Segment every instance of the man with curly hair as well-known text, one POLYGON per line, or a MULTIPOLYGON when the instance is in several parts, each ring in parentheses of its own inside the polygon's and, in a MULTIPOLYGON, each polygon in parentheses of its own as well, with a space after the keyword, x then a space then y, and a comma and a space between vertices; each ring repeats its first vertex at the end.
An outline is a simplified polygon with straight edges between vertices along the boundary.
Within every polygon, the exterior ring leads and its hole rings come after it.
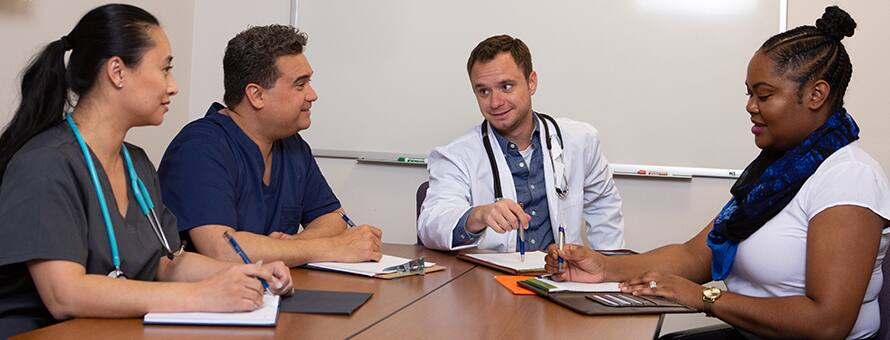
POLYGON ((355 262, 380 259, 382 230, 366 224, 350 229, 338 213, 342 211, 341 205, 322 175, 309 146, 298 133, 310 127, 311 106, 319 98, 311 84, 313 71, 303 51, 308 35, 290 26, 270 25, 248 28, 229 41, 223 61, 224 70, 225 104, 213 103, 204 117, 187 125, 168 146, 159 169, 163 199, 177 217, 182 238, 190 241, 198 251, 218 259, 241 261, 222 235, 229 231, 253 261, 283 260, 289 266, 322 261, 355 262))

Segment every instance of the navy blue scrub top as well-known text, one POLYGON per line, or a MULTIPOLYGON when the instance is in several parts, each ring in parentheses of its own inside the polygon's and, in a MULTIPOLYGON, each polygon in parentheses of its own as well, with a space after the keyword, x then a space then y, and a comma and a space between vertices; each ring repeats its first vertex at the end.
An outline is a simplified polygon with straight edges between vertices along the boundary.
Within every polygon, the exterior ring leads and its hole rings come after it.
POLYGON ((180 231, 184 232, 199 226, 211 224, 225 225, 240 231, 247 231, 265 235, 277 231, 292 234, 297 232, 300 225, 308 223, 320 216, 338 210, 341 205, 321 173, 308 145, 298 134, 276 141, 272 148, 272 165, 269 186, 263 184, 264 162, 259 148, 229 116, 218 112, 226 107, 218 103, 213 103, 204 117, 188 124, 174 139, 166 150, 158 171, 164 202, 177 218, 180 231))

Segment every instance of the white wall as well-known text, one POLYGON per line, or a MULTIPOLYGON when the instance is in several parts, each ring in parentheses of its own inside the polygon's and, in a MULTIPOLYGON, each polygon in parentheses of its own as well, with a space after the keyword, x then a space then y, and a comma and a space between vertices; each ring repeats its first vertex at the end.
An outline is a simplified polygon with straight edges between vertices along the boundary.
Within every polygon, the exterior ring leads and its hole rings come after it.
MULTIPOLYGON (((20 74, 29 62, 30 58, 49 43, 68 33, 86 12, 108 2, 99 0, 72 0, 62 1, 40 0, 2 0, 0 4, 0 39, 6 47, 0 57, 3 66, 0 70, 0 124, 5 125, 12 116, 20 98, 20 74)), ((151 158, 157 164, 164 150, 179 128, 189 121, 186 111, 192 87, 190 69, 192 61, 192 23, 195 12, 195 0, 179 1, 172 0, 152 1, 145 0, 141 1, 130 0, 125 2, 141 7, 157 17, 169 38, 174 58, 173 73, 181 91, 172 100, 170 109, 161 128, 145 127, 134 129, 128 136, 128 141, 144 147, 151 158)))
POLYGON ((224 91, 222 65, 223 57, 227 42, 237 34, 252 25, 290 24, 291 2, 286 0, 243 1, 229 0, 195 0, 194 33, 193 47, 194 55, 191 61, 191 76, 194 80, 189 102, 187 115, 192 120, 203 117, 213 100, 221 103, 224 91))

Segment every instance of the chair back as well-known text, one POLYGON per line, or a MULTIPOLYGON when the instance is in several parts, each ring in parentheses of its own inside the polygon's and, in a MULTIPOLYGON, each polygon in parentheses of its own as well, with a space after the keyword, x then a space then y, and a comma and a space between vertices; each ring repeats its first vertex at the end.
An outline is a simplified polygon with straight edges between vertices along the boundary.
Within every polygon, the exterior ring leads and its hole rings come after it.
MULTIPOLYGON (((421 183, 417 190, 416 195, 416 218, 415 220, 419 219, 419 215, 429 187, 429 181, 424 181, 426 182, 421 183)), ((423 246, 423 245, 418 233, 417 240, 417 244, 423 246)), ((417 227, 419 231, 419 223, 417 227)))

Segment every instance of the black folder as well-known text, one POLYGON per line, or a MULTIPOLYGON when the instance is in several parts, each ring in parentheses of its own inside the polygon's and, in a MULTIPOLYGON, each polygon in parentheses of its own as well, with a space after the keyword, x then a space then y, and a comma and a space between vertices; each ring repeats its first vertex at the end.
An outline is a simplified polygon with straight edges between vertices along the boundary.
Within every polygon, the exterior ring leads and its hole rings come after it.
POLYGON ((279 307, 279 312, 300 313, 333 314, 350 315, 357 309, 371 298, 374 293, 306 290, 297 289, 292 296, 284 297, 280 300, 279 307))
POLYGON ((551 293, 546 290, 527 283, 519 280, 519 285, 534 292, 538 295, 583 315, 617 315, 640 314, 685 313, 697 313, 698 311, 677 303, 658 297, 643 297, 625 293, 613 292, 555 292, 551 293))

